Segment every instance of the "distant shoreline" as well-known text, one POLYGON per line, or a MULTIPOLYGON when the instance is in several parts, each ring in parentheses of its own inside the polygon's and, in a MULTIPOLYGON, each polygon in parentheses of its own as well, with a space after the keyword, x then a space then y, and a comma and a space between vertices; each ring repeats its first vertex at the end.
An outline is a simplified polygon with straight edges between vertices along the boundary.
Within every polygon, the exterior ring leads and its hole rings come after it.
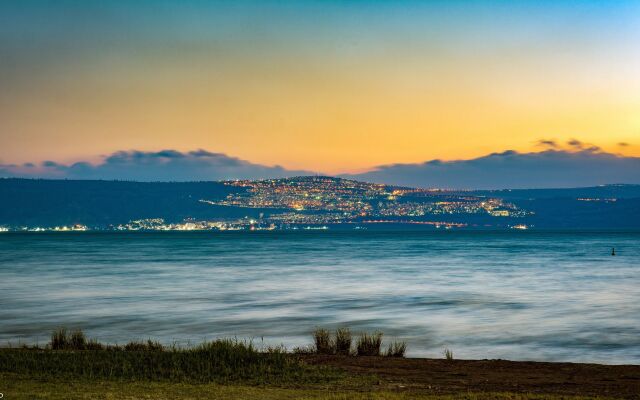
POLYGON ((296 234, 305 233, 356 233, 360 234, 373 233, 454 233, 515 233, 519 234, 536 233, 596 233, 600 232, 607 233, 640 233, 640 228, 538 228, 518 229, 487 227, 470 227, 454 229, 442 229, 419 227, 409 228, 404 224, 386 224, 386 227, 378 227, 362 229, 346 228, 338 228, 329 225, 327 229, 270 229, 254 230, 246 229, 224 230, 181 230, 177 229, 163 230, 125 230, 103 229, 69 230, 56 230, 52 229, 40 230, 26 230, 22 229, 8 230, 0 230, 0 234, 41 234, 45 233, 64 234, 103 233, 123 234, 152 233, 167 234, 171 233, 190 234, 218 233, 223 234, 246 233, 252 234, 291 233, 296 234))

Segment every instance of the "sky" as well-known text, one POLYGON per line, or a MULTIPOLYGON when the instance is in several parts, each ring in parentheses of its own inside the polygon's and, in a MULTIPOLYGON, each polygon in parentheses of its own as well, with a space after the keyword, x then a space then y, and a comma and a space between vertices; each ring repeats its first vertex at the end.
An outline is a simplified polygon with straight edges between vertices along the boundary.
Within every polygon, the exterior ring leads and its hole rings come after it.
POLYGON ((9 0, 0 2, 0 172, 28 175, 33 165, 42 176, 53 168, 63 178, 71 165, 94 168, 113 164, 113 156, 157 154, 165 149, 218 165, 220 158, 190 154, 202 151, 240 162, 244 171, 255 165, 263 173, 312 171, 317 173, 358 175, 400 164, 417 164, 438 160, 449 162, 472 160, 507 151, 525 154, 554 151, 569 155, 586 151, 624 159, 640 155, 640 1, 267 1, 51 1, 9 0), (592 150, 571 146, 572 140, 587 144, 592 150))

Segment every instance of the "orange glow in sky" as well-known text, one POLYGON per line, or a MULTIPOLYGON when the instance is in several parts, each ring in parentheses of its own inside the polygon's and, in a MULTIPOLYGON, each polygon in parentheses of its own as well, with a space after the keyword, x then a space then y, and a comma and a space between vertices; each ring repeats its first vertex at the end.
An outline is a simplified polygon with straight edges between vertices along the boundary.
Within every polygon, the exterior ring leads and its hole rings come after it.
POLYGON ((26 12, 20 15, 32 23, 46 24, 42 31, 19 35, 30 24, 0 30, 5 61, 0 61, 0 71, 4 76, 0 98, 0 162, 17 163, 50 159, 65 162, 90 158, 120 150, 207 149, 259 163, 331 173, 362 171, 380 164, 421 162, 432 159, 465 159, 503 150, 538 151, 540 138, 565 142, 573 137, 615 153, 640 156, 640 29, 638 7, 631 4, 636 16, 627 9, 613 10, 625 19, 609 22, 585 20, 585 14, 594 15, 602 11, 581 8, 568 17, 523 23, 527 10, 491 10, 467 22, 464 9, 435 27, 429 27, 445 12, 439 9, 416 10, 406 7, 389 14, 348 9, 355 17, 349 18, 340 10, 312 17, 312 10, 268 10, 279 16, 273 21, 261 20, 258 13, 243 26, 237 10, 226 11, 231 22, 217 31, 185 10, 157 15, 155 20, 143 22, 119 15, 117 23, 63 25, 61 21, 45 22, 26 12), (496 19, 501 12, 514 14, 511 20, 496 19))

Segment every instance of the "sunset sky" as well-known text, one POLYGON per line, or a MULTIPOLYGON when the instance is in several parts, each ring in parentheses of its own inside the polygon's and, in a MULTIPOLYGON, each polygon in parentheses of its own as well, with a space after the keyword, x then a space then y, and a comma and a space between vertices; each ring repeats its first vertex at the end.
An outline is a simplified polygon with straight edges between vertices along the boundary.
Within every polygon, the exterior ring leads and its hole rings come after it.
POLYGON ((206 149, 260 164, 331 173, 357 173, 381 164, 467 159, 503 151, 536 152, 544 150, 538 142, 543 139, 564 143, 575 138, 614 154, 640 156, 640 2, 580 1, 420 1, 277 1, 236 2, 182 1, 6 1, 0 2, 0 163, 99 161, 100 157, 121 150, 157 151, 206 149))

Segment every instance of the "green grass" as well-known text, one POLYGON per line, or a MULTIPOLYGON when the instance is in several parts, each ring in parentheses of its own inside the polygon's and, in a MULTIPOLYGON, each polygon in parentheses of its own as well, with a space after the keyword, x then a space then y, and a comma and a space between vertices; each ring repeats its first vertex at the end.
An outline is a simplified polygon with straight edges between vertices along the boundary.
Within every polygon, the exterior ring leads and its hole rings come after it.
POLYGON ((258 351, 251 343, 229 340, 216 340, 191 348, 167 348, 157 347, 153 342, 143 343, 131 343, 125 346, 105 346, 96 350, 53 350, 51 345, 44 349, 0 349, 0 372, 32 376, 56 378, 83 378, 109 380, 155 381, 215 382, 219 383, 240 382, 248 384, 312 383, 330 382, 340 378, 342 374, 336 370, 325 367, 313 367, 305 364, 292 355, 279 348, 272 348, 265 351, 258 351))
MULTIPOLYGON (((186 399, 350 399, 359 400, 363 399, 494 400, 582 400, 599 398, 561 395, 535 395, 512 393, 461 393, 452 395, 437 395, 431 392, 431 386, 418 386, 380 378, 371 374, 352 374, 330 367, 312 366, 304 363, 301 358, 281 347, 257 349, 249 342, 222 339, 187 348, 167 347, 153 341, 131 342, 125 345, 104 345, 86 338, 82 332, 60 329, 52 334, 51 342, 45 347, 0 348, 0 391, 5 399, 186 399)), ((346 328, 336 331, 335 340, 326 329, 318 335, 323 343, 329 343, 330 355, 338 351, 349 354, 351 347, 351 334, 346 328)), ((381 355, 382 332, 363 334, 357 339, 356 350, 358 355, 381 355)), ((385 356, 402 357, 406 348, 404 342, 392 342, 388 346, 385 356)), ((453 354, 448 350, 445 357, 452 360, 453 354)))
POLYGON ((606 399, 599 397, 591 397, 559 395, 544 395, 505 393, 464 393, 449 395, 440 395, 411 391, 397 392, 386 390, 373 391, 362 388, 346 389, 330 387, 298 388, 266 387, 223 385, 212 383, 197 384, 191 383, 111 381, 95 380, 55 380, 0 373, 0 393, 4 394, 4 399, 19 400, 94 400, 121 399, 136 400, 140 399, 171 400, 189 400, 212 399, 238 400, 243 399, 283 400, 303 399, 314 400, 406 400, 410 399, 429 400, 572 400, 606 399))
MULTIPOLYGON (((345 374, 334 368, 307 365, 294 353, 289 353, 282 347, 257 350, 251 342, 221 339, 188 348, 174 346, 166 347, 152 340, 130 342, 124 345, 105 345, 87 338, 81 330, 69 331, 63 327, 52 333, 50 342, 44 348, 28 347, 0 349, 0 372, 52 378, 146 381, 201 382, 260 384, 313 383, 332 382, 342 378, 345 374)), ((352 338, 349 328, 338 329, 333 337, 330 331, 320 328, 315 330, 313 337, 315 346, 313 351, 318 354, 330 354, 351 355, 352 338)), ((355 355, 381 355, 382 332, 371 334, 363 333, 358 339, 355 355)), ((390 344, 386 356, 403 357, 407 345, 395 342, 390 344)))

